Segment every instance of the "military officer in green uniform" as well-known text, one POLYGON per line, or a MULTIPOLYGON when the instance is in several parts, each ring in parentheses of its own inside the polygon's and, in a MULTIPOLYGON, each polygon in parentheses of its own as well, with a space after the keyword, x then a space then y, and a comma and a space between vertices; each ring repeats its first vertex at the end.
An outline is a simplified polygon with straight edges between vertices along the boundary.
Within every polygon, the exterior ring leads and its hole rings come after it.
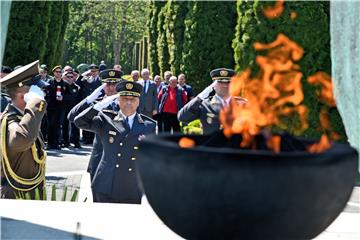
POLYGON ((136 110, 139 105, 139 98, 142 91, 142 85, 136 82, 128 81, 122 81, 117 86, 118 94, 108 97, 85 110, 75 118, 75 124, 80 128, 95 132, 99 137, 103 146, 103 153, 92 182, 92 186, 94 193, 94 202, 126 203, 141 204, 142 191, 137 180, 135 163, 139 142, 144 135, 155 133, 156 124, 157 123, 137 113, 136 110), (101 111, 112 103, 116 99, 121 109, 111 117, 101 111))
POLYGON ((2 87, 6 87, 8 93, 12 101, 6 108, 1 117, 1 152, 2 156, 1 163, 1 198, 15 199, 16 198, 23 198, 30 195, 33 200, 37 194, 42 199, 42 192, 45 179, 45 166, 46 154, 40 132, 41 121, 44 115, 47 105, 44 99, 44 92, 40 89, 47 84, 40 79, 40 75, 35 76, 38 72, 38 60, 14 71, 0 80, 2 87))
POLYGON ((199 94, 184 106, 178 113, 178 117, 179 121, 187 123, 200 118, 203 130, 203 134, 210 134, 220 129, 219 113, 223 106, 227 105, 231 99, 229 95, 229 85, 231 78, 235 75, 235 71, 231 69, 223 68, 219 68, 211 71, 210 75, 213 81, 211 85, 206 88, 199 94))

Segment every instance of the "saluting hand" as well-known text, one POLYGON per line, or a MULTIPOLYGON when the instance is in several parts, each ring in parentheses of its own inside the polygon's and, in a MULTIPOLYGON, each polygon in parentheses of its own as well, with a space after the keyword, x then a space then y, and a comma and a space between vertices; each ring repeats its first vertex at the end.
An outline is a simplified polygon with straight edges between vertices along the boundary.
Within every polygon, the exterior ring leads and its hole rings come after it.
POLYGON ((115 95, 105 97, 103 100, 95 104, 93 108, 94 108, 94 109, 99 111, 105 108, 115 101, 116 101, 116 100, 119 96, 119 94, 115 94, 115 95))
POLYGON ((38 86, 34 85, 32 85, 29 90, 29 92, 24 95, 24 100, 26 103, 32 99, 37 98, 43 100, 44 100, 44 93, 38 86))
POLYGON ((103 84, 93 91, 90 95, 86 97, 86 102, 89 104, 93 102, 102 94, 102 90, 105 88, 106 84, 105 82, 104 84, 103 84))

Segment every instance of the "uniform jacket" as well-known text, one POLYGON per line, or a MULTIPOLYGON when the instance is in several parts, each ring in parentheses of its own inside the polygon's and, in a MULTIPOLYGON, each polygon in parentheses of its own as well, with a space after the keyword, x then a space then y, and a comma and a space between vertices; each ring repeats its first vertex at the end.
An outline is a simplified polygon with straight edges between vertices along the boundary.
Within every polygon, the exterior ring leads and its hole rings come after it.
POLYGON ((140 114, 136 114, 132 128, 127 127, 124 116, 120 112, 112 117, 105 114, 101 111, 100 112, 90 107, 83 111, 80 115, 75 118, 75 124, 80 128, 97 133, 102 143, 104 151, 92 183, 92 187, 95 192, 103 193, 120 202, 136 201, 140 203, 142 194, 137 181, 135 161, 139 143, 139 136, 155 133, 156 124, 151 121, 143 119, 140 114))
MULTIPOLYGON (((6 151, 11 167, 16 174, 24 178, 33 178, 39 172, 39 164, 34 161, 31 149, 32 145, 35 141, 38 152, 38 156, 41 152, 40 149, 44 149, 44 144, 40 132, 40 125, 46 109, 46 102, 39 99, 32 99, 27 104, 23 115, 11 104, 6 108, 1 118, 1 123, 6 115, 7 119, 6 133, 1 131, 1 134, 6 134, 6 151)), ((1 164, 1 198, 15 198, 13 190, 6 181, 4 173, 4 168, 1 164)), ((1 153, 3 154, 3 149, 1 149, 1 153)), ((15 184, 15 186, 19 186, 19 184, 15 184)))
POLYGON ((69 112, 76 104, 80 102, 81 98, 80 94, 80 90, 81 90, 79 85, 75 83, 71 84, 70 84, 67 82, 65 82, 65 87, 64 96, 63 100, 65 101, 66 109, 68 109, 69 112))
POLYGON ((158 98, 157 87, 154 81, 150 80, 146 80, 149 81, 148 85, 148 89, 146 93, 145 90, 144 80, 140 80, 137 82, 143 85, 143 90, 140 97, 140 101, 139 108, 140 112, 150 117, 152 117, 152 113, 154 110, 158 111, 158 98))
POLYGON ((194 98, 183 107, 178 113, 178 120, 182 122, 188 123, 196 119, 200 119, 202 126, 204 134, 210 134, 220 129, 219 113, 223 105, 219 98, 215 95, 204 100, 197 97, 194 98))
MULTIPOLYGON (((103 147, 98 135, 96 134, 93 142, 93 146, 87 170, 90 174, 91 180, 92 181, 94 175, 103 153, 103 147)), ((92 104, 88 104, 85 99, 81 101, 81 102, 71 109, 67 117, 70 122, 74 122, 75 117, 77 116, 83 111, 89 107, 93 105, 92 104)), ((110 106, 106 109, 111 110, 112 110, 116 112, 120 110, 119 109, 118 105, 114 106, 110 106)), ((100 100, 102 99, 98 99, 98 101, 100 100)))

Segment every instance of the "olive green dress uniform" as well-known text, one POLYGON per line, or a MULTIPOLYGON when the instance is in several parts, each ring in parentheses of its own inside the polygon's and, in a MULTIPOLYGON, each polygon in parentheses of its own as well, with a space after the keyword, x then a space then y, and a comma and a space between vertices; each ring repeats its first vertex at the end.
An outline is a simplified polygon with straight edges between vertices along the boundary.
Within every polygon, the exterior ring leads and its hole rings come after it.
MULTIPOLYGON (((29 100, 26 105, 24 112, 23 112, 12 104, 9 104, 1 116, 1 147, 0 145, 2 155, 1 162, 1 198, 8 198, 13 199, 28 192, 33 200, 35 193, 35 188, 39 189, 40 198, 42 195, 42 189, 45 179, 45 165, 46 153, 44 150, 44 144, 41 136, 40 129, 41 121, 44 115, 46 108, 46 101, 35 98, 29 100)), ((12 76, 1 80, 4 85, 6 85, 6 81, 18 78, 19 81, 27 77, 32 74, 32 69, 38 70, 38 60, 34 63, 24 66, 25 72, 23 75, 21 69, 12 76)), ((28 80, 19 83, 19 87, 23 86, 28 80)))

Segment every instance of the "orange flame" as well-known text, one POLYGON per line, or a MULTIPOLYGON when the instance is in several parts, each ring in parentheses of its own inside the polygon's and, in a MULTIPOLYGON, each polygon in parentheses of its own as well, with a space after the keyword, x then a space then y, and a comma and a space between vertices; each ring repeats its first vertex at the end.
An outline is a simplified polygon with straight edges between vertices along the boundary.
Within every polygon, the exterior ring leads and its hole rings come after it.
POLYGON ((178 143, 181 148, 191 148, 195 146, 195 141, 191 139, 186 137, 182 137, 179 141, 178 143))
POLYGON ((307 81, 311 84, 318 85, 320 85, 322 89, 321 90, 318 95, 319 95, 320 100, 326 103, 331 107, 335 107, 336 105, 333 93, 333 86, 331 82, 331 78, 327 73, 323 72, 318 72, 313 75, 308 77, 307 81))
MULTIPOLYGON (((247 103, 239 105, 233 100, 229 107, 223 109, 220 114, 220 120, 223 126, 225 136, 229 137, 234 134, 242 134, 243 138, 240 147, 247 147, 254 146, 253 139, 254 135, 258 134, 262 128, 269 126, 281 125, 283 121, 281 117, 296 113, 300 116, 300 130, 307 129, 307 108, 301 104, 304 98, 301 83, 302 73, 298 71, 299 67, 294 62, 302 57, 303 53, 303 49, 284 35, 280 33, 276 40, 269 44, 254 43, 254 47, 258 50, 268 50, 267 56, 257 56, 256 61, 261 70, 258 76, 251 78, 251 71, 248 69, 233 78, 229 87, 229 94, 235 98, 241 95, 245 86, 247 103)), ((280 141, 275 138, 269 141, 272 150, 280 150, 280 141)))
POLYGON ((281 152, 280 151, 281 144, 280 146, 281 141, 281 137, 279 136, 272 136, 269 140, 268 138, 267 144, 268 148, 272 150, 277 153, 281 152))
POLYGON ((270 6, 263 9, 263 13, 267 18, 272 19, 276 18, 280 16, 284 10, 284 0, 277 0, 274 6, 270 6))
POLYGON ((290 15, 291 20, 293 20, 294 21, 297 16, 297 13, 293 11, 292 11, 290 15))
POLYGON ((319 153, 324 151, 330 148, 331 146, 331 145, 328 138, 326 134, 323 134, 321 137, 320 142, 310 145, 307 150, 311 153, 319 153))

